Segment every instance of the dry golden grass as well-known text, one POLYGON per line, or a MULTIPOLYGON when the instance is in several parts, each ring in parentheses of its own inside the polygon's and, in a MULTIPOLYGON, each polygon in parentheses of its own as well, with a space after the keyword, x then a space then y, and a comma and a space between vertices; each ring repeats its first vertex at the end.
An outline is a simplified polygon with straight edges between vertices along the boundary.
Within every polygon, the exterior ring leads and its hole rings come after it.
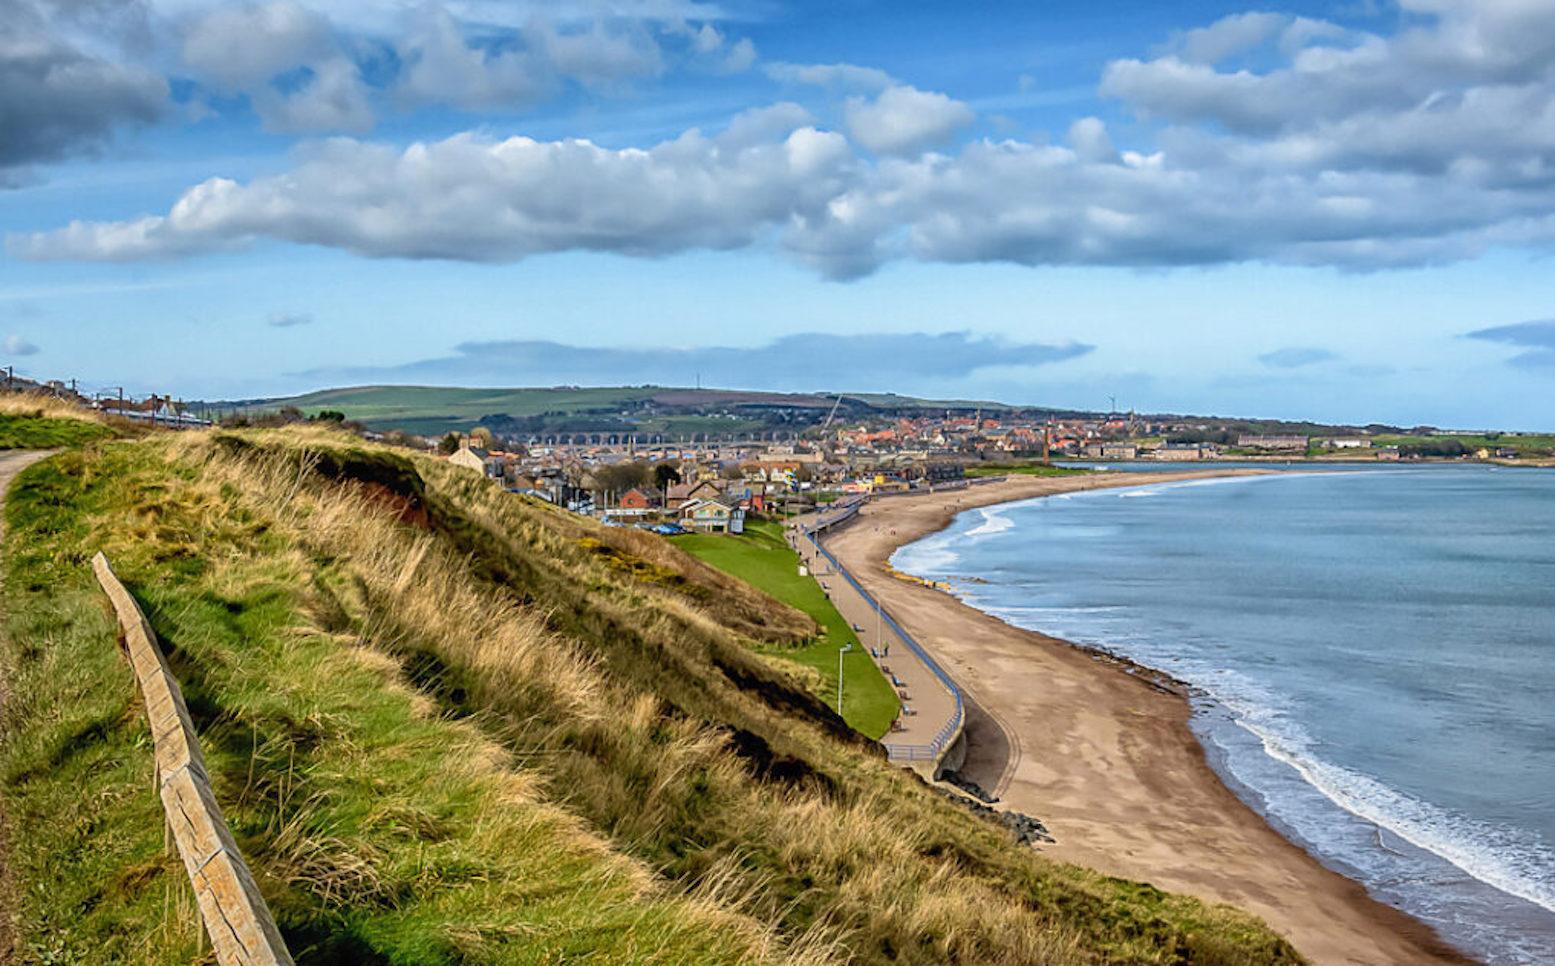
POLYGON ((96 411, 73 402, 62 399, 49 393, 0 393, 0 414, 35 418, 74 419, 106 424, 106 418, 96 411))

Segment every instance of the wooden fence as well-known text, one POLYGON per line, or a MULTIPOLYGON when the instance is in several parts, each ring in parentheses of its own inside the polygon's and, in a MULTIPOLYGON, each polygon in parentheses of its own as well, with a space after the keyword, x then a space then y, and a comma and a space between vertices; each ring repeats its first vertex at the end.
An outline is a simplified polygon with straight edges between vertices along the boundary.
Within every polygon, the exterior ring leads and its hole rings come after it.
POLYGON ((101 552, 92 560, 97 579, 112 602, 144 701, 154 743, 156 785, 165 810, 168 825, 194 891, 205 931, 221 966, 278 966, 293 963, 269 910, 229 830, 211 790, 208 773, 183 695, 161 652, 153 632, 136 602, 113 572, 107 559, 101 552))

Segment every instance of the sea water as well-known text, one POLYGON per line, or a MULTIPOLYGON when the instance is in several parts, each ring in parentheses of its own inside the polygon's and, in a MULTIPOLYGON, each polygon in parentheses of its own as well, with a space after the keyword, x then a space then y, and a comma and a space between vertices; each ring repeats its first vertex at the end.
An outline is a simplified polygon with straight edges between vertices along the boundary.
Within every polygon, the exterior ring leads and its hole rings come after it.
POLYGON ((1197 480, 1071 494, 964 512, 948 529, 900 549, 892 561, 901 570, 949 582, 966 602, 1015 624, 1108 650, 1173 674, 1196 688, 1194 727, 1214 767, 1242 798, 1327 865, 1364 883, 1373 895, 1430 923, 1458 947, 1491 963, 1555 963, 1555 471, 1481 465, 1282 472, 1271 476, 1197 480))

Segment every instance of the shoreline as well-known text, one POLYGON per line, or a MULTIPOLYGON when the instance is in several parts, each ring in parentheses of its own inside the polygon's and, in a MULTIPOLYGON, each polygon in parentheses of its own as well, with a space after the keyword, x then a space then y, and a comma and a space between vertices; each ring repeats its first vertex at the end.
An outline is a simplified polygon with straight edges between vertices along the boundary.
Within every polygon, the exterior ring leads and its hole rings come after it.
POLYGON ((1122 472, 1091 477, 1017 477, 984 486, 871 501, 856 520, 827 538, 827 547, 947 669, 967 697, 967 758, 959 772, 999 797, 1001 806, 1042 819, 1059 841, 1040 850, 1052 858, 1251 910, 1292 941, 1307 959, 1321 963, 1466 963, 1474 961, 1449 945, 1427 924, 1371 897, 1362 884, 1329 869, 1244 803, 1215 772, 1191 727, 1190 687, 1166 673, 1106 652, 1010 625, 934 588, 890 576, 888 558, 897 548, 943 529, 966 510, 1080 490, 1129 487, 1200 478, 1263 475, 1267 469, 1210 469, 1186 472, 1122 472))

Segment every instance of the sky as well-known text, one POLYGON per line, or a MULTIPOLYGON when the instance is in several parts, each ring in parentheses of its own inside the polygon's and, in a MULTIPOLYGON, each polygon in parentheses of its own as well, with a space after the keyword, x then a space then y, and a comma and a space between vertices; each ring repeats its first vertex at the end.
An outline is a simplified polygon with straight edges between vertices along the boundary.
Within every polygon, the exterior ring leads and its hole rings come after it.
POLYGON ((358 0, 215 3, 204 0, 0 0, 0 364, 37 378, 76 379, 83 388, 231 400, 374 382, 486 386, 643 383, 818 391, 880 391, 1080 408, 1239 415, 1468 428, 1555 428, 1555 0, 1363 0, 1256 7, 1236 2, 909 3, 658 0, 358 0))

